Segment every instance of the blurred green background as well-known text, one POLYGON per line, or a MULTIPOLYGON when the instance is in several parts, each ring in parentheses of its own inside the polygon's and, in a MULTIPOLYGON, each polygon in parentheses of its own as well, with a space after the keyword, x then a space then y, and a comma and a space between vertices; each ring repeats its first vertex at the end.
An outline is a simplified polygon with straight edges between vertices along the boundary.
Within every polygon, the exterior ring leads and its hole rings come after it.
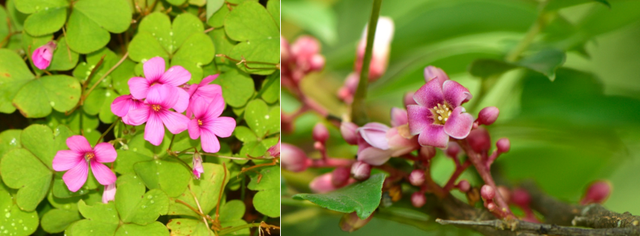
MULTIPOLYGON (((493 140, 503 137, 510 138, 512 147, 510 152, 500 157, 496 164, 506 179, 513 183, 526 179, 533 179, 548 193, 568 202, 577 203, 589 183, 598 179, 608 179, 613 185, 613 193, 605 204, 610 210, 640 214, 640 185, 640 84, 640 0, 609 0, 610 8, 600 1, 586 0, 550 0, 544 12, 551 12, 547 25, 537 36, 523 57, 544 49, 556 49, 566 53, 565 63, 557 71, 553 82, 543 75, 523 69, 512 70, 502 75, 481 100, 476 99, 465 105, 475 117, 481 107, 492 106, 500 107, 501 115, 496 124, 489 127, 493 140), (472 103, 479 103, 473 110, 472 103)), ((387 73, 369 86, 367 101, 370 119, 388 124, 390 107, 402 107, 403 94, 414 91, 424 84, 423 70, 428 64, 443 68, 451 78, 468 87, 474 96, 479 94, 481 79, 468 73, 469 65, 476 59, 502 59, 524 36, 538 16, 539 0, 388 0, 382 2, 381 15, 393 18, 396 27, 387 73)), ((327 60, 324 72, 308 75, 303 82, 304 90, 339 118, 347 109, 336 97, 336 92, 353 68, 356 46, 371 12, 372 0, 282 0, 282 34, 291 44, 299 35, 308 34, 322 41, 322 53, 327 60)), ((283 194, 282 235, 347 235, 337 227, 341 215, 320 208, 304 206, 289 200, 292 194, 308 191, 307 183, 324 170, 308 170, 301 173, 283 172, 283 194)), ((350 235, 396 235, 399 231, 404 234, 464 235, 470 232, 448 227, 429 226, 430 231, 375 217, 368 225, 350 235)), ((320 117, 308 113, 296 120, 294 133, 281 135, 283 142, 295 144, 303 148, 311 156, 320 156, 312 147, 311 130, 320 117)), ((353 157, 357 149, 346 144, 335 127, 330 127, 331 137, 328 146, 330 156, 353 157)), ((435 180, 444 183, 453 170, 453 164, 442 157, 436 157, 433 173, 435 180)), ((300 104, 284 89, 281 108, 286 112, 294 111, 300 104)), ((468 171, 462 176, 477 184, 477 180, 468 171)))

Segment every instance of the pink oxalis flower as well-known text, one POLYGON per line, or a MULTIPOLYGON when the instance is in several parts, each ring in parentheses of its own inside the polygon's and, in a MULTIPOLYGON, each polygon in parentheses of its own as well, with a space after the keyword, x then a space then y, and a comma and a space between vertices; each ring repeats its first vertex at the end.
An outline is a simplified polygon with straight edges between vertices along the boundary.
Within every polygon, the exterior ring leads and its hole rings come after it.
POLYGON ((220 148, 220 144, 217 137, 230 137, 237 123, 232 117, 220 117, 225 107, 225 103, 221 94, 217 94, 210 103, 201 98, 193 101, 193 110, 194 118, 188 124, 188 129, 191 139, 201 138, 202 147, 205 152, 213 153, 218 152, 220 148))
POLYGON ((104 186, 104 189, 102 198, 102 202, 106 204, 107 203, 110 201, 113 201, 115 198, 116 191, 116 187, 115 182, 114 183, 104 186))
POLYGON ((143 101, 136 99, 131 95, 123 95, 116 98, 111 105, 111 111, 117 116, 122 118, 123 123, 130 125, 132 125, 131 119, 129 113, 129 111, 136 109, 140 107, 144 104, 143 101))
POLYGON ((129 117, 132 125, 139 125, 146 122, 144 138, 152 144, 157 146, 161 144, 165 133, 165 126, 172 134, 177 134, 187 129, 187 124, 190 120, 185 116, 177 112, 169 110, 171 108, 175 106, 179 99, 179 95, 173 92, 173 87, 169 85, 165 84, 151 87, 144 104, 136 109, 129 111, 129 117))
POLYGON ((51 41, 46 44, 40 47, 33 51, 32 56, 32 60, 35 66, 41 70, 43 70, 47 68, 50 64, 52 59, 53 53, 57 45, 55 41, 51 41))
POLYGON ((139 77, 134 77, 129 80, 128 83, 133 98, 141 100, 147 98, 151 88, 157 85, 171 85, 169 91, 171 93, 177 94, 178 100, 170 107, 179 112, 183 112, 187 108, 189 101, 189 94, 183 89, 178 88, 178 86, 183 85, 191 79, 191 73, 181 66, 174 66, 165 72, 165 60, 161 57, 154 57, 143 63, 145 78, 139 77))
POLYGON ((203 161, 200 153, 195 153, 193 158, 192 161, 193 171, 192 169, 193 174, 198 178, 196 179, 200 179, 202 173, 204 173, 203 164, 202 166, 203 161))
POLYGON ((432 146, 442 148, 446 148, 450 137, 457 139, 463 139, 468 135, 472 127, 474 119, 470 114, 466 113, 461 104, 468 101, 472 97, 468 89, 456 82, 451 80, 438 68, 430 66, 425 69, 425 76, 428 82, 417 91, 413 97, 417 105, 407 105, 408 121, 411 135, 419 135, 418 142, 423 146, 432 146))
POLYGON ((220 75, 216 74, 205 77, 199 84, 194 84, 190 85, 188 89, 189 99, 189 105, 187 109, 187 117, 191 117, 193 113, 193 105, 195 101, 199 99, 203 99, 208 102, 210 102, 218 95, 222 95, 222 90, 220 85, 216 84, 209 84, 213 81, 220 75))
POLYGON ((109 163, 115 161, 117 155, 116 151, 112 145, 108 143, 99 143, 93 149, 85 137, 78 135, 69 137, 66 141, 66 145, 72 150, 62 150, 58 151, 53 160, 52 166, 55 171, 67 171, 62 178, 70 191, 75 192, 79 190, 85 183, 87 179, 90 165, 93 174, 99 183, 103 185, 109 185, 115 183, 116 177, 114 173, 106 166, 102 163, 109 163))

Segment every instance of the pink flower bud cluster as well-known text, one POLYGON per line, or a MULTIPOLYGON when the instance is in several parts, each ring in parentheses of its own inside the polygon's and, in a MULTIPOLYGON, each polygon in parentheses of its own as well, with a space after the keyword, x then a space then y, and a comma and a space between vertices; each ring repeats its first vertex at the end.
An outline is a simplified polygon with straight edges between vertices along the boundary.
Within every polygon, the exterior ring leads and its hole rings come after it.
POLYGON ((612 191, 612 184, 609 182, 604 180, 600 180, 594 182, 589 185, 585 194, 582 198, 580 202, 581 205, 596 204, 603 204, 610 195, 612 191))
POLYGON ((525 216, 521 219, 524 221, 537 223, 541 223, 540 222, 536 217, 533 211, 530 206, 531 202, 531 196, 526 190, 519 188, 512 190, 511 197, 509 201, 509 202, 517 206, 522 209, 525 214, 525 216))
POLYGON ((289 45, 288 41, 281 36, 280 41, 282 68, 281 74, 282 76, 282 82, 284 86, 296 85, 301 81, 304 76, 314 71, 321 71, 325 64, 325 59, 320 53, 321 46, 317 39, 306 35, 300 37, 291 45, 289 45))

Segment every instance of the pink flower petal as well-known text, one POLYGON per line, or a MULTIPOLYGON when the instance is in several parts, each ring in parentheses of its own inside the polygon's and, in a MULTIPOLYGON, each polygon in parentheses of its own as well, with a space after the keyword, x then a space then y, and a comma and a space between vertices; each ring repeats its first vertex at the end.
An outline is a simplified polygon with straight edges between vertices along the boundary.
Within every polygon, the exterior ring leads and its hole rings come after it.
POLYGON ((171 133, 176 134, 180 133, 188 128, 189 119, 185 116, 179 113, 170 111, 166 111, 158 113, 158 117, 162 120, 162 122, 167 128, 171 133))
POLYGON ((69 148, 74 151, 81 153, 89 152, 93 151, 91 146, 85 137, 80 135, 75 135, 68 138, 67 137, 66 143, 69 148))
POLYGON ((200 128, 197 119, 194 119, 190 121, 188 125, 188 131, 191 139, 196 139, 200 137, 200 128))
POLYGON ((149 91, 150 84, 148 80, 144 78, 140 77, 134 77, 130 79, 129 79, 128 83, 131 94, 134 98, 138 99, 142 99, 146 98, 149 91))
POLYGON ((372 146, 384 150, 389 149, 388 142, 386 138, 386 133, 389 128, 382 124, 374 122, 367 124, 361 128, 357 130, 367 143, 368 143, 372 146), (368 128, 370 127, 374 127, 376 126, 381 126, 384 128, 368 128))
POLYGON ((222 90, 220 85, 216 84, 210 84, 208 85, 200 86, 195 92, 193 96, 200 96, 210 98, 212 98, 217 95, 222 95, 222 90))
POLYGON ((115 183, 111 184, 104 186, 103 196, 102 197, 102 202, 106 204, 110 201, 112 201, 115 199, 116 189, 115 183))
POLYGON ((170 68, 162 75, 162 76, 159 81, 165 84, 169 84, 175 86, 179 86, 186 83, 191 79, 191 73, 181 66, 174 66, 170 68))
POLYGON ((96 160, 101 163, 108 163, 116 161, 117 153, 115 149, 111 144, 103 142, 96 145, 94 149, 94 152, 96 160))
POLYGON ((365 162, 371 165, 378 166, 383 164, 389 160, 391 156, 390 157, 391 151, 389 150, 385 151, 374 147, 368 147, 370 148, 365 148, 365 149, 358 153, 358 155, 357 160, 365 162))
POLYGON ((152 113, 151 113, 148 120, 145 128, 144 139, 148 141, 152 144, 156 146, 160 145, 161 144, 164 137, 165 130, 161 120, 156 114, 152 113))
POLYGON ((418 138, 419 144, 423 146, 432 146, 444 149, 446 148, 448 143, 449 137, 444 131, 444 126, 440 125, 428 125, 426 129, 421 132, 418 138))
POLYGON ((83 186, 87 179, 88 173, 88 166, 86 162, 85 161, 81 161, 64 174, 62 178, 70 191, 72 192, 76 192, 77 191, 83 186))
POLYGON ((400 126, 408 123, 408 119, 407 110, 399 108, 393 107, 391 110, 391 125, 394 127, 400 126))
POLYGON ((46 69, 49 66, 51 61, 46 59, 45 56, 45 51, 46 51, 44 47, 39 47, 41 48, 37 48, 32 54, 32 60, 34 64, 38 69, 42 70, 46 69))
POLYGON ((210 102, 206 111, 205 118, 205 119, 209 119, 219 117, 222 113, 224 110, 225 106, 225 102, 221 94, 213 97, 213 98, 210 102))
POLYGON ((442 104, 444 100, 443 95, 442 87, 438 80, 433 79, 421 87, 414 95, 414 99, 419 105, 424 106, 428 108, 432 108, 438 104, 442 104))
POLYGON ((220 144, 217 138, 214 133, 210 131, 205 129, 200 129, 202 147, 205 152, 211 153, 215 153, 219 151, 220 149, 220 144))
MULTIPOLYGON (((190 105, 192 109, 191 110, 196 119, 202 119, 206 113, 208 108, 209 104, 204 98, 201 98, 197 99, 192 99, 190 105)), ((187 116, 189 116, 190 118, 191 113, 190 115, 188 111, 187 116)))
POLYGON ((194 155, 192 162, 193 168, 193 173, 199 180, 200 178, 202 173, 204 173, 204 170, 202 164, 202 159, 200 155, 194 155))
POLYGON ((464 113, 464 107, 458 107, 453 110, 451 115, 447 120, 444 126, 444 132, 453 138, 457 139, 461 139, 466 138, 469 134, 471 130, 474 120, 472 116, 468 113, 464 113))
POLYGON ((125 117, 128 112, 130 108, 132 96, 130 95, 123 95, 116 98, 111 105, 111 111, 116 115, 120 117, 125 117))
POLYGON ((127 119, 122 121, 126 123, 124 124, 133 125, 140 125, 144 123, 149 119, 150 113, 150 109, 149 105, 144 105, 136 109, 130 110, 126 117, 127 117, 127 119))
POLYGON ((438 80, 438 81, 441 87, 445 81, 449 80, 449 78, 445 72, 440 68, 432 66, 429 66, 424 69, 424 75, 426 82, 428 82, 434 79, 438 80))
POLYGON ((173 87, 175 92, 178 96, 177 100, 176 98, 176 103, 172 106, 171 107, 176 111, 180 113, 184 112, 187 108, 189 104, 189 96, 188 92, 182 89, 177 87, 173 87))
POLYGON ((56 171, 65 171, 70 169, 75 166, 80 162, 84 161, 84 157, 83 153, 75 152, 77 151, 67 150, 61 150, 56 153, 56 154, 53 160, 52 165, 53 169, 56 171))
MULTIPOLYGON (((159 105, 163 104, 167 97, 170 96, 178 96, 170 92, 174 92, 170 85, 165 85, 157 84, 151 87, 150 87, 146 98, 146 102, 149 104, 159 105)), ((170 108, 170 106, 166 106, 166 108, 170 108)))
POLYGON ((90 160, 91 167, 93 174, 98 182, 103 185, 109 185, 115 183, 116 179, 116 177, 112 170, 103 164, 100 163, 94 160, 92 160, 91 162, 90 160))
POLYGON ((236 126, 236 122, 233 118, 229 117, 218 117, 211 122, 210 125, 208 123, 207 126, 208 130, 212 131, 216 136, 224 138, 229 137, 230 137, 234 130, 236 126))
POLYGON ((188 91, 187 91, 190 97, 194 95, 193 94, 197 91, 200 86, 199 84, 193 84, 189 85, 188 91))
POLYGON ((466 88, 457 82, 450 80, 444 82, 443 87, 444 98, 447 103, 453 107, 459 107, 462 103, 466 102, 472 98, 472 96, 467 88, 466 88))
POLYGON ((198 84, 203 85, 207 85, 216 79, 219 75, 220 74, 213 74, 215 75, 210 75, 202 79, 202 81, 198 84))
POLYGON ((407 108, 408 120, 408 124, 410 129, 411 135, 415 135, 420 133, 424 131, 429 126, 433 124, 433 114, 429 108, 423 106, 417 105, 408 105, 407 108))
POLYGON ((153 82, 154 82, 158 80, 162 77, 165 71, 165 60, 161 57, 154 57, 145 62, 144 61, 143 67, 145 76, 148 81, 153 82))

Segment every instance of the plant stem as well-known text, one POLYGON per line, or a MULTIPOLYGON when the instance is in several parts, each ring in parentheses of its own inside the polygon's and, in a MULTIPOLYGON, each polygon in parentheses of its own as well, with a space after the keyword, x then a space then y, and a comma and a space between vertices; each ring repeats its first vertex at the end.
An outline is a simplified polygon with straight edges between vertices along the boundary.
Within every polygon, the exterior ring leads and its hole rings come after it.
POLYGON ((368 24, 367 35, 367 39, 364 57, 357 89, 353 99, 351 116, 351 120, 355 123, 360 126, 364 125, 367 121, 366 109, 364 105, 364 100, 366 97, 370 65, 372 54, 373 46, 379 15, 382 0, 374 0, 370 19, 368 24))
POLYGON ((102 134, 97 141, 96 144, 97 145, 112 128, 120 121, 120 118, 117 119, 111 124, 106 131, 102 133, 102 134))
POLYGON ((231 233, 237 231, 247 228, 258 227, 260 227, 261 223, 251 223, 243 225, 242 225, 219 231, 219 234, 217 235, 223 235, 231 233))

